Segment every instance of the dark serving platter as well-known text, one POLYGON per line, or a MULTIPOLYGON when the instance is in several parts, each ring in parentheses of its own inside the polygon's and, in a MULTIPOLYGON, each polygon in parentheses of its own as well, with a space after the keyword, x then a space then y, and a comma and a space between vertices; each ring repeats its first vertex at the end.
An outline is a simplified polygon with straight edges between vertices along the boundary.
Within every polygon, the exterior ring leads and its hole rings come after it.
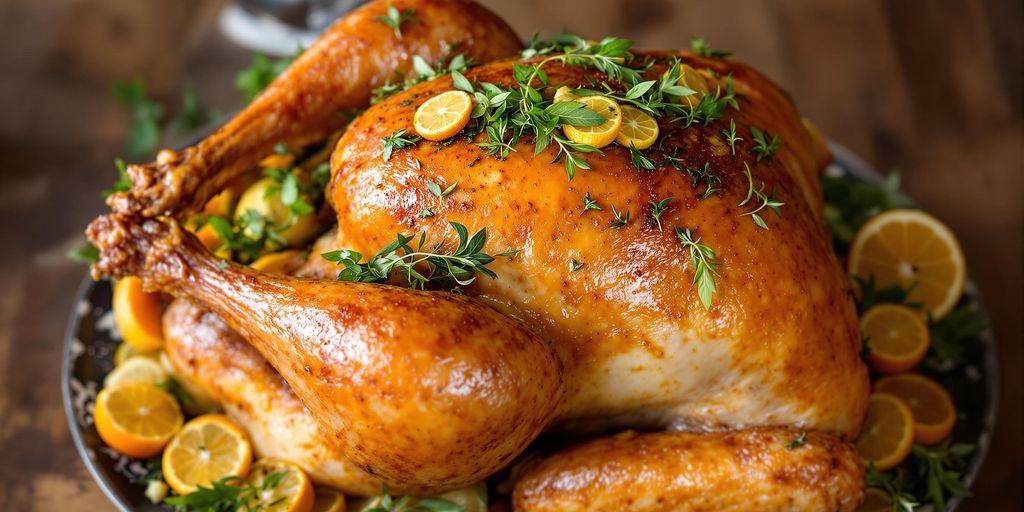
MULTIPOLYGON (((144 495, 145 486, 133 483, 148 472, 145 462, 118 454, 103 443, 93 424, 92 407, 105 375, 112 370, 114 350, 120 341, 111 311, 112 285, 106 280, 95 283, 87 277, 79 288, 66 332, 62 360, 62 392, 64 406, 72 438, 80 456, 102 490, 121 512, 172 511, 170 506, 150 503, 144 495)), ((953 371, 942 373, 937 377, 951 393, 957 406, 959 418, 952 437, 957 442, 976 443, 977 449, 972 453, 965 476, 965 484, 969 487, 976 477, 987 454, 996 418, 998 399, 998 372, 995 341, 990 329, 979 336, 968 353, 968 362, 953 371)), ((860 158, 841 146, 831 144, 836 161, 826 172, 877 184, 884 178, 860 158)), ((968 279, 964 299, 984 313, 985 309, 981 295, 972 280, 968 279)), ((948 510, 954 510, 961 500, 955 499, 949 503, 948 510)))

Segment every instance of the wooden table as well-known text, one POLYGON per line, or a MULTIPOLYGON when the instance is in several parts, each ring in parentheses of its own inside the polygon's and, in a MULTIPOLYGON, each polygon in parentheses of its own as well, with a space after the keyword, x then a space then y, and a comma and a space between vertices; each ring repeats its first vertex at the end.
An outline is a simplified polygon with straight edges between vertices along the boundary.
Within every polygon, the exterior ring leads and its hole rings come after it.
MULTIPOLYGON (((1013 0, 884 1, 624 0, 488 0, 484 2, 505 16, 526 37, 531 31, 554 32, 564 28, 593 38, 612 34, 632 38, 645 47, 686 47, 691 34, 703 35, 716 47, 734 50, 738 58, 757 65, 791 91, 804 112, 829 135, 882 169, 902 169, 906 191, 958 232, 972 270, 988 302, 999 343, 1003 377, 1000 421, 989 458, 964 510, 1013 510, 1021 506, 1022 450, 1022 242, 1022 7, 1013 0)), ((194 83, 205 102, 229 111, 241 102, 232 86, 233 74, 247 65, 249 53, 226 42, 214 28, 218 3, 195 0, 38 0, 0 2, 0 60, 6 68, 0 76, 0 201, 5 248, 0 257, 0 413, 0 511, 87 511, 112 510, 73 451, 60 402, 59 365, 61 342, 74 290, 86 270, 64 259, 65 252, 80 242, 83 225, 104 208, 98 195, 115 177, 111 162, 119 153, 130 119, 109 95, 109 82, 142 75, 158 99, 177 106, 184 83, 194 83)))

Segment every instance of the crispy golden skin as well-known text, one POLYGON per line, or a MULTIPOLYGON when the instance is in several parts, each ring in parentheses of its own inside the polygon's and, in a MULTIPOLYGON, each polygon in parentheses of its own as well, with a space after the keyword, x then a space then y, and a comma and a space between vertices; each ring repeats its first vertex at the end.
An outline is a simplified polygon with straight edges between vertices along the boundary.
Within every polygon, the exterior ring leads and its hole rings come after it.
MULTIPOLYGON (((231 418, 243 426, 250 438, 257 456, 291 461, 303 468, 315 483, 340 490, 347 495, 367 496, 379 493, 381 481, 347 460, 332 436, 323 433, 314 419, 284 381, 262 356, 215 314, 205 311, 186 299, 177 299, 166 310, 163 320, 166 341, 165 350, 177 375, 186 385, 196 387, 220 404, 231 418)), ((414 488, 396 489, 392 492, 405 493, 420 491, 414 488)))
MULTIPOLYGON (((656 163, 675 152, 683 167, 702 167, 706 161, 722 177, 722 194, 700 201, 688 173, 665 164, 649 172, 633 168, 627 147, 607 146, 602 155, 583 155, 592 166, 569 182, 552 146, 537 155, 527 139, 504 161, 485 155, 485 150, 460 137, 447 147, 424 142, 395 152, 387 163, 381 158, 380 139, 401 128, 411 128, 414 111, 427 99, 453 86, 447 77, 419 85, 367 110, 342 137, 332 158, 331 200, 345 239, 336 245, 371 255, 394 238, 395 233, 427 232, 429 241, 450 235, 449 220, 489 232, 486 249, 493 253, 519 248, 517 256, 494 263, 498 279, 479 278, 466 293, 496 303, 506 313, 526 320, 536 332, 553 341, 566 368, 567 398, 562 408, 563 420, 616 418, 619 425, 700 429, 725 429, 772 425, 821 430, 850 438, 858 431, 868 396, 868 373, 861 360, 857 319, 844 274, 832 250, 823 221, 818 173, 822 162, 790 99, 766 78, 740 63, 681 54, 683 62, 733 77, 741 110, 727 110, 741 137, 734 156, 720 134, 725 122, 682 129, 679 122, 660 120, 663 141, 647 152, 656 163), (689 254, 672 232, 676 226, 694 228, 698 237, 716 251, 721 264, 713 306, 706 311, 697 298, 689 254), (780 217, 766 209, 761 212, 770 229, 760 229, 745 213, 755 205, 739 206, 749 190, 743 162, 750 164, 755 183, 784 202, 780 217), (751 150, 751 125, 780 137, 783 145, 774 158, 756 162, 751 150), (648 202, 673 197, 660 230, 649 213, 648 202), (632 222, 620 229, 610 229, 610 206, 631 212, 632 222), (425 186, 429 182, 459 186, 441 202, 425 186), (583 196, 588 192, 605 210, 583 212, 583 196), (429 206, 435 215, 423 220, 418 213, 429 206), (568 263, 574 259, 586 265, 573 272, 568 263)), ((606 79, 595 71, 555 63, 546 67, 552 87, 587 85, 587 78, 606 79)), ((502 61, 471 69, 467 78, 507 86, 512 83, 512 61, 502 61)), ((662 58, 646 75, 656 79, 665 70, 664 53, 640 53, 640 57, 662 58)))
POLYGON ((767 512, 802 511, 854 511, 863 495, 863 465, 852 447, 830 436, 818 433, 807 433, 803 445, 790 447, 790 443, 802 436, 800 431, 782 428, 758 428, 736 432, 704 434, 673 432, 639 434, 630 432, 585 443, 568 449, 548 458, 528 470, 515 486, 514 510, 525 512, 631 511, 636 512, 756 511, 767 512))
POLYGON ((177 214, 202 205, 234 178, 250 169, 278 143, 284 142, 295 148, 321 141, 348 121, 342 112, 368 105, 372 90, 399 74, 408 74, 412 68, 412 56, 419 55, 432 65, 455 51, 478 63, 513 55, 521 46, 519 39, 505 22, 474 2, 467 0, 378 0, 365 5, 342 18, 330 28, 261 94, 235 117, 197 145, 178 152, 164 150, 153 164, 128 166, 134 187, 131 192, 115 194, 107 201, 115 211, 154 215, 177 214), (417 21, 403 23, 399 40, 390 27, 373 19, 386 14, 389 4, 402 11, 413 9, 417 21))

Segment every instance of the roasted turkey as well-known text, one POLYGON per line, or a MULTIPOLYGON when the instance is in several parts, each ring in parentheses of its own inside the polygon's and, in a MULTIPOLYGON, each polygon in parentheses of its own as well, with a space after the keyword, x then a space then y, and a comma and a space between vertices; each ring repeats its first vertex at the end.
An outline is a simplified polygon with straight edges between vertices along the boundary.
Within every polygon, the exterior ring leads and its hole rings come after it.
POLYGON ((526 136, 502 159, 479 145, 488 136, 471 128, 443 143, 419 141, 382 156, 382 141, 403 129, 411 133, 414 113, 423 102, 455 87, 446 73, 369 106, 371 93, 397 71, 409 72, 414 54, 431 63, 450 58, 454 49, 479 64, 463 72, 467 80, 508 89, 517 87, 516 66, 544 63, 547 98, 559 87, 586 88, 609 80, 602 70, 539 56, 521 59, 519 39, 500 19, 468 0, 393 0, 394 9, 414 9, 417 20, 397 31, 378 21, 390 4, 374 1, 339 21, 242 113, 194 147, 161 153, 156 163, 129 167, 133 188, 110 198, 111 213, 94 220, 87 234, 102 252, 93 276, 140 276, 147 287, 180 297, 164 316, 169 356, 181 375, 220 400, 252 433, 258 449, 288 454, 320 481, 355 494, 373 493, 380 482, 399 492, 422 495, 471 484, 503 470, 545 431, 586 442, 519 470, 513 505, 519 510, 854 510, 863 493, 863 466, 848 441, 857 436, 870 388, 849 283, 834 254, 823 220, 819 174, 830 158, 819 137, 805 126, 790 97, 763 75, 733 60, 682 52, 632 51, 644 79, 657 80, 678 62, 703 72, 712 89, 734 88, 735 107, 705 124, 660 117, 660 141, 644 153, 654 168, 638 167, 630 148, 614 145, 583 155, 590 169, 578 169, 571 181, 555 146, 534 152, 535 141, 526 136), (180 223, 226 185, 247 172, 280 141, 299 147, 323 139, 346 123, 338 111, 366 108, 345 130, 331 156, 328 200, 338 226, 320 239, 295 275, 263 273, 214 257, 180 223), (317 255, 342 248, 370 256, 402 234, 423 234, 426 246, 452 244, 450 222, 485 231, 489 254, 517 251, 489 264, 496 277, 480 276, 456 292, 334 280, 341 268, 317 255), (713 250, 716 290, 710 303, 696 291, 694 260, 686 239, 713 250), (783 206, 752 219, 752 191, 764 191, 783 206), (752 127, 782 142, 771 154, 756 151, 752 127), (694 176, 701 168, 714 170, 716 193, 694 176), (288 452, 273 449, 273 438, 299 443, 288 452), (458 185, 440 199, 427 184, 458 185), (728 140, 723 130, 731 122, 740 139, 728 140))

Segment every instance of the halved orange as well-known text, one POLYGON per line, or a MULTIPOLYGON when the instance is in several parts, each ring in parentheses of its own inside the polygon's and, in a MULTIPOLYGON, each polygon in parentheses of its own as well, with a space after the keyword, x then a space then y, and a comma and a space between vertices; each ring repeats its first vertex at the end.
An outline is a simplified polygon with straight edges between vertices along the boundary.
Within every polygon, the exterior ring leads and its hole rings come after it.
POLYGON ((865 495, 864 500, 857 509, 857 512, 892 512, 892 503, 890 495, 882 489, 874 488, 867 488, 865 495))
POLYGON ((266 487, 257 494, 254 500, 249 503, 250 508, 254 510, 264 510, 268 512, 311 512, 314 508, 315 497, 312 482, 300 467, 290 462, 272 459, 262 459, 253 464, 246 479, 254 486, 258 488, 266 487), (270 482, 266 480, 271 477, 275 480, 270 482))
POLYGON ((151 384, 141 383, 127 383, 109 388, 105 388, 98 393, 94 409, 94 421, 97 431, 106 444, 116 451, 130 457, 143 458, 152 457, 160 452, 183 423, 183 417, 179 405, 170 394, 151 384))
POLYGON ((414 115, 414 128, 417 134, 427 140, 434 141, 440 141, 453 136, 463 129, 469 121, 472 108, 472 97, 464 91, 454 90, 445 92, 431 98, 418 107, 414 115))
POLYGON ((867 413, 858 438, 855 443, 857 452, 866 463, 873 463, 881 472, 890 469, 901 463, 910 454, 914 439, 914 419, 909 406, 901 399, 894 395, 876 392, 870 396, 867 413))
POLYGON ((209 487, 213 482, 229 476, 245 477, 249 470, 252 459, 252 449, 247 436, 241 428, 225 416, 218 414, 207 414, 189 421, 167 445, 163 455, 162 468, 166 481, 178 495, 186 495, 197 490, 199 486, 209 487))
POLYGON ((850 274, 866 278, 873 276, 878 289, 894 286, 909 288, 908 302, 921 302, 934 318, 942 318, 952 310, 963 292, 966 271, 963 254, 957 239, 949 228, 936 218, 920 210, 897 209, 884 212, 867 221, 856 234, 851 243, 848 265, 850 274))
POLYGON ((589 96, 575 99, 585 104, 586 108, 599 114, 607 120, 603 123, 595 126, 579 126, 563 125, 562 129, 566 137, 576 143, 589 145, 598 148, 606 146, 614 141, 618 135, 622 124, 622 114, 621 109, 617 101, 603 96, 589 96))
POLYGON ((630 106, 622 105, 622 122, 619 133, 616 138, 616 142, 625 147, 632 147, 639 150, 648 148, 654 144, 659 134, 659 127, 654 117, 640 109, 630 106))
POLYGON ((920 312, 899 304, 879 304, 871 308, 861 317, 860 324, 862 335, 867 338, 868 360, 875 371, 885 374, 892 374, 910 370, 920 362, 927 353, 930 343, 929 329, 922 318, 920 312))
POLYGON ((162 318, 163 310, 159 295, 143 291, 142 282, 138 277, 128 276, 117 281, 114 287, 112 301, 112 306, 115 322, 125 342, 129 343, 137 352, 151 352, 161 349, 164 343, 162 329, 162 318))
POLYGON ((313 512, 345 512, 346 508, 346 504, 344 496, 340 493, 332 489, 317 487, 315 493, 313 512))
POLYGON ((951 396, 941 384, 925 376, 913 373, 909 373, 894 376, 884 377, 875 382, 874 387, 877 392, 890 394, 903 400, 909 407, 912 412, 915 424, 915 442, 927 445, 937 444, 949 437, 956 420, 956 411, 951 396))

